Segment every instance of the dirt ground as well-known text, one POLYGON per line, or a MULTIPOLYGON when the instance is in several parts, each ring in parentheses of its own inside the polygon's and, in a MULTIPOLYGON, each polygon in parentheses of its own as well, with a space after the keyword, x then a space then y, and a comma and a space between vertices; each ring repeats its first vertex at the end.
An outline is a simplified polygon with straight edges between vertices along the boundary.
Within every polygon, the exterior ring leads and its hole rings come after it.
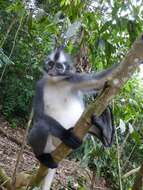
MULTIPOLYGON (((84 188, 86 187, 87 190, 107 190, 106 183, 106 182, 103 178, 96 180, 96 176, 94 180, 92 174, 88 169, 82 168, 81 167, 78 162, 73 161, 65 160, 59 165, 59 169, 57 169, 56 175, 52 189, 55 190, 75 190, 79 187, 78 186, 80 180, 85 183, 84 188), (67 188, 67 184, 71 183, 70 184, 71 188, 67 188), (94 184, 92 188, 93 181, 95 181, 95 186, 94 184)), ((12 176, 14 170, 18 152, 19 152, 21 145, 21 144, 25 130, 20 128, 14 129, 12 129, 9 125, 7 121, 6 121, 2 118, 0 118, 0 167, 4 168, 4 169, 9 176, 12 176)), ((20 164, 19 168, 19 172, 24 171, 31 171, 38 167, 38 163, 36 159, 29 146, 27 145, 24 150, 24 151, 20 164)))

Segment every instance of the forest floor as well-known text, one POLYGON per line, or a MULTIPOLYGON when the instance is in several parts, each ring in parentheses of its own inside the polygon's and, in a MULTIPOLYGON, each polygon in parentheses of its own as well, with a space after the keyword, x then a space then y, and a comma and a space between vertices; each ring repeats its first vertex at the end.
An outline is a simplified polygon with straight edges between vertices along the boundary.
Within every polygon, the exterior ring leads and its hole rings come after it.
MULTIPOLYGON (((81 167, 79 163, 74 161, 75 160, 64 160, 60 165, 58 170, 57 168, 56 177, 53 186, 52 190, 77 190, 78 188, 78 184, 81 182, 87 190, 109 190, 106 186, 106 182, 104 178, 97 179, 92 173, 92 172, 87 169, 81 167), (90 185, 93 184, 93 181, 95 185, 90 185)), ((7 121, 6 121, 2 118, 0 118, 0 167, 1 167, 5 170, 8 175, 8 176, 12 176, 14 170, 18 152, 19 152, 25 130, 25 129, 20 128, 12 129, 7 121)), ((27 144, 26 146, 23 153, 23 154, 19 167, 19 172, 24 171, 31 171, 36 170, 34 169, 38 167, 38 163, 36 159, 29 146, 27 144)))

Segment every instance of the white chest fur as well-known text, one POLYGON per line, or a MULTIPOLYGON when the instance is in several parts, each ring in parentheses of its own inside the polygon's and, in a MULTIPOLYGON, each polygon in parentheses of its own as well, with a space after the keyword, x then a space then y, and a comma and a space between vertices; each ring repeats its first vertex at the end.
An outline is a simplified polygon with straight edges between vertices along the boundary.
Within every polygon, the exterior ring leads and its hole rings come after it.
POLYGON ((46 102, 44 109, 46 114, 50 115, 52 117, 58 121, 64 128, 68 129, 74 126, 79 119, 82 114, 84 110, 84 105, 82 101, 78 98, 78 94, 77 96, 71 93, 70 88, 67 86, 60 85, 62 86, 54 85, 46 85, 44 89, 44 102, 46 102))

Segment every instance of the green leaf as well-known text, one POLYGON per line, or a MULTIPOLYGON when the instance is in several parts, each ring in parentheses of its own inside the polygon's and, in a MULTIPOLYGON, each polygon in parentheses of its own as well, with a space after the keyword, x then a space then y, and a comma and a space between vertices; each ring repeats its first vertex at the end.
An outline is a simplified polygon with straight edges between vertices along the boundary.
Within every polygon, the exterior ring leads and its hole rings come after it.
POLYGON ((131 134, 131 135, 133 139, 134 139, 137 144, 140 144, 141 142, 141 137, 139 133, 135 131, 131 134))

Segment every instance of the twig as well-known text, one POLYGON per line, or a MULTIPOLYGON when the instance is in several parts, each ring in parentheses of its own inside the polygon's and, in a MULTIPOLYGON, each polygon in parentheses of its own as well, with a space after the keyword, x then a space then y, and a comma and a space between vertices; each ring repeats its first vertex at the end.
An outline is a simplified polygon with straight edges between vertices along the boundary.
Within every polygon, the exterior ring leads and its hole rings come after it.
POLYGON ((116 139, 117 151, 118 167, 118 171, 119 179, 120 190, 123 190, 122 184, 121 173, 120 159, 120 149, 118 139, 117 130, 115 127, 115 135, 116 139))
POLYGON ((90 189, 93 190, 94 190, 94 186, 96 177, 96 171, 92 171, 93 173, 92 172, 92 177, 90 189))
POLYGON ((17 37, 19 32, 22 25, 23 17, 24 19, 24 13, 21 17, 19 25, 17 31, 16 31, 14 39, 13 44, 11 51, 9 55, 9 57, 10 59, 12 55, 15 47, 17 37))
MULTIPOLYGON (((23 15, 20 20, 20 21, 17 31, 16 31, 14 39, 12 48, 10 54, 9 53, 9 57, 10 59, 12 55, 15 47, 17 37, 21 27, 24 16, 25 15, 23 15)), ((9 63, 5 63, 4 68, 1 75, 0 80, 0 84, 1 82, 3 77, 7 66, 8 64, 9 63)))
POLYGON ((88 176, 90 180, 91 181, 92 181, 92 177, 89 171, 85 168, 85 171, 88 176))
POLYGON ((129 161, 134 152, 135 148, 136 148, 136 144, 135 144, 132 149, 130 153, 123 166, 122 167, 122 171, 124 169, 126 165, 129 161))
POLYGON ((11 190, 11 179, 6 175, 5 171, 1 168, 0 169, 0 186, 4 187, 8 189, 9 190, 11 190), (4 186, 2 186, 2 185, 3 185, 4 186))
POLYGON ((127 134, 128 135, 126 135, 124 140, 121 146, 120 147, 120 159, 123 153, 124 148, 128 139, 130 135, 129 131, 127 134))
MULTIPOLYGON (((130 132, 128 132, 120 148, 120 157, 121 157, 123 150, 128 139, 130 135, 130 132)), ((132 126, 134 125, 137 119, 137 116, 134 120, 134 123, 133 121, 132 126)), ((131 150, 131 152, 132 152, 132 151, 131 150)))
POLYGON ((133 174, 138 172, 141 167, 140 166, 137 168, 133 169, 122 176, 122 178, 126 178, 130 176, 130 175, 134 175, 133 174))
POLYGON ((9 58, 3 51, 0 47, 0 60, 2 63, 3 64, 7 63, 8 64, 14 64, 12 65, 16 64, 11 60, 9 58))
POLYGON ((1 42, 0 48, 2 48, 11 30, 17 19, 16 16, 12 21, 7 30, 6 34, 4 38, 1 42))
POLYGON ((23 139, 21 148, 19 153, 18 154, 16 162, 15 167, 12 178, 12 184, 13 190, 15 190, 16 176, 20 162, 24 149, 25 145, 26 145, 26 141, 29 129, 32 121, 33 115, 33 109, 32 109, 29 119, 27 125, 25 133, 23 139))

